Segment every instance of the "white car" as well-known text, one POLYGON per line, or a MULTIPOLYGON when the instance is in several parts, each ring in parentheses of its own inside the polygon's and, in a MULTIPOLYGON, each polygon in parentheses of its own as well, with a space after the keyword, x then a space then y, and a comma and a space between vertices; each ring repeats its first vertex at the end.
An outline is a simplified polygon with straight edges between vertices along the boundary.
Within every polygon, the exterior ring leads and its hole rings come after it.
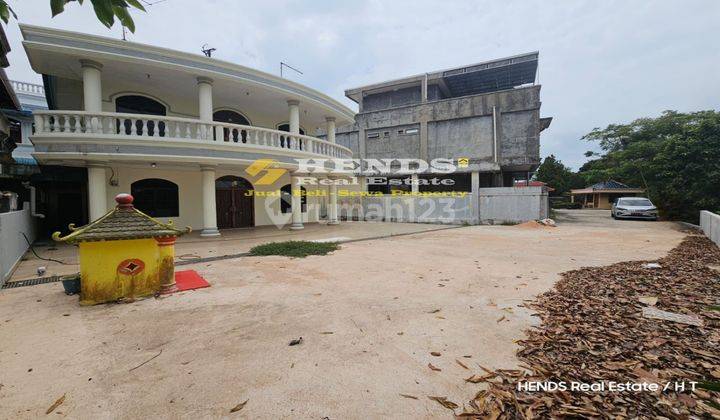
POLYGON ((626 218, 631 219, 636 219, 657 220, 658 216, 658 210, 649 199, 640 197, 620 197, 613 203, 611 213, 612 217, 616 219, 626 218))

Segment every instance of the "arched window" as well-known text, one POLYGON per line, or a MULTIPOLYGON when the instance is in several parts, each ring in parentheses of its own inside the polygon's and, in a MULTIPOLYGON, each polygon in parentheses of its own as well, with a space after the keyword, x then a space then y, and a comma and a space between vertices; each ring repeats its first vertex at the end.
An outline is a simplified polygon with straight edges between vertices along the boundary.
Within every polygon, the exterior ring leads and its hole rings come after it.
MULTIPOLYGON (((277 129, 280 131, 283 131, 290 132, 290 128, 289 123, 283 123, 285 124, 280 124, 277 129)), ((299 134, 304 135, 305 135, 305 133, 304 129, 300 128, 299 129, 299 134)))
MULTIPOLYGON (((287 184, 281 188, 281 213, 292 213, 292 200, 291 185, 287 184)), ((301 212, 303 213, 307 212, 307 192, 305 188, 301 186, 301 212)))
MULTIPOLYGON (((277 129, 280 131, 290 132, 290 127, 288 123, 286 123, 278 125, 277 129)), ((281 136, 280 140, 281 146, 281 147, 290 148, 290 143, 288 138, 287 142, 285 137, 281 136)), ((304 135, 305 135, 305 131, 301 128, 299 128, 299 134, 304 135)), ((303 140, 301 138, 300 141, 300 150, 303 150, 303 143, 302 145, 303 140)))
MULTIPOLYGON (((223 122, 231 124, 246 125, 251 125, 249 121, 242 115, 234 111, 228 110, 220 110, 213 113, 213 120, 219 122, 223 122)), ((236 142, 240 141, 246 143, 247 133, 245 130, 227 128, 223 128, 224 137, 223 141, 231 141, 236 142)))
POLYGON ((178 188, 177 184, 167 180, 154 178, 145 179, 139 180, 131 184, 131 193, 134 198, 134 206, 141 211, 153 217, 175 217, 179 216, 179 207, 178 188))
MULTIPOLYGON (((158 101, 144 96, 136 95, 125 95, 116 98, 115 102, 116 108, 116 112, 121 113, 148 115, 153 115, 166 116, 166 107, 158 101)), ((148 135, 154 135, 155 123, 149 120, 147 127, 148 135)), ((125 119, 124 124, 125 134, 131 134, 131 122, 125 119)), ((159 122, 159 136, 165 136, 165 122, 159 122)), ((136 121, 137 133, 141 135, 142 131, 142 121, 136 121)), ((118 132, 120 130, 119 123, 118 124, 118 132)))

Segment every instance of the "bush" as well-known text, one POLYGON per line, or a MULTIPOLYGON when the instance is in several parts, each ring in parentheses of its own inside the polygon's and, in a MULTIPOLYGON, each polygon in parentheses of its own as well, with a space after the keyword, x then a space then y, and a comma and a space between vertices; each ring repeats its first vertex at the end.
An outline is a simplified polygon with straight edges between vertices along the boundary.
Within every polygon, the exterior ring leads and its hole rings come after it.
POLYGON ((339 249, 339 244, 335 242, 322 243, 306 241, 286 241, 284 242, 274 242, 256 246, 250 250, 250 254, 256 256, 263 256, 276 255, 301 258, 311 255, 325 255, 328 253, 339 249))

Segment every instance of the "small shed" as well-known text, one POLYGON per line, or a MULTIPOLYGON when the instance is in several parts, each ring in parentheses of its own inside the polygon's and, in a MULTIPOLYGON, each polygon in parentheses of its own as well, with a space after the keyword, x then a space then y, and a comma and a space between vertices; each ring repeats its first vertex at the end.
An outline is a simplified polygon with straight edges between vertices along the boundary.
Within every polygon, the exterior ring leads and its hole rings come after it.
POLYGON ((174 275, 174 244, 177 237, 190 232, 190 227, 183 230, 176 229, 171 222, 163 223, 134 208, 132 195, 120 194, 115 199, 118 205, 105 215, 87 225, 77 228, 70 224, 71 233, 64 237, 60 237, 60 232, 55 232, 52 237, 56 241, 79 245, 79 257, 81 272, 81 282, 80 303, 85 306, 152 295, 159 293, 171 293, 176 290, 174 275))
POLYGON ((572 189, 570 193, 571 195, 571 202, 581 202, 584 208, 611 209, 612 205, 618 198, 622 197, 637 196, 644 193, 644 189, 630 187, 625 184, 612 180, 597 183, 582 189, 572 189))

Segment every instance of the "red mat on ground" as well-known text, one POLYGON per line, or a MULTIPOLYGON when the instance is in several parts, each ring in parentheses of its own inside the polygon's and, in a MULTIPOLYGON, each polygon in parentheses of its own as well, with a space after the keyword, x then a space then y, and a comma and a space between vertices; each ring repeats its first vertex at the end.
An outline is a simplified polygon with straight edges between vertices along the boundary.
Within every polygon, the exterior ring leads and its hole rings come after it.
POLYGON ((175 271, 175 277, 176 285, 179 291, 191 290, 206 287, 210 287, 210 284, 194 270, 175 271))

